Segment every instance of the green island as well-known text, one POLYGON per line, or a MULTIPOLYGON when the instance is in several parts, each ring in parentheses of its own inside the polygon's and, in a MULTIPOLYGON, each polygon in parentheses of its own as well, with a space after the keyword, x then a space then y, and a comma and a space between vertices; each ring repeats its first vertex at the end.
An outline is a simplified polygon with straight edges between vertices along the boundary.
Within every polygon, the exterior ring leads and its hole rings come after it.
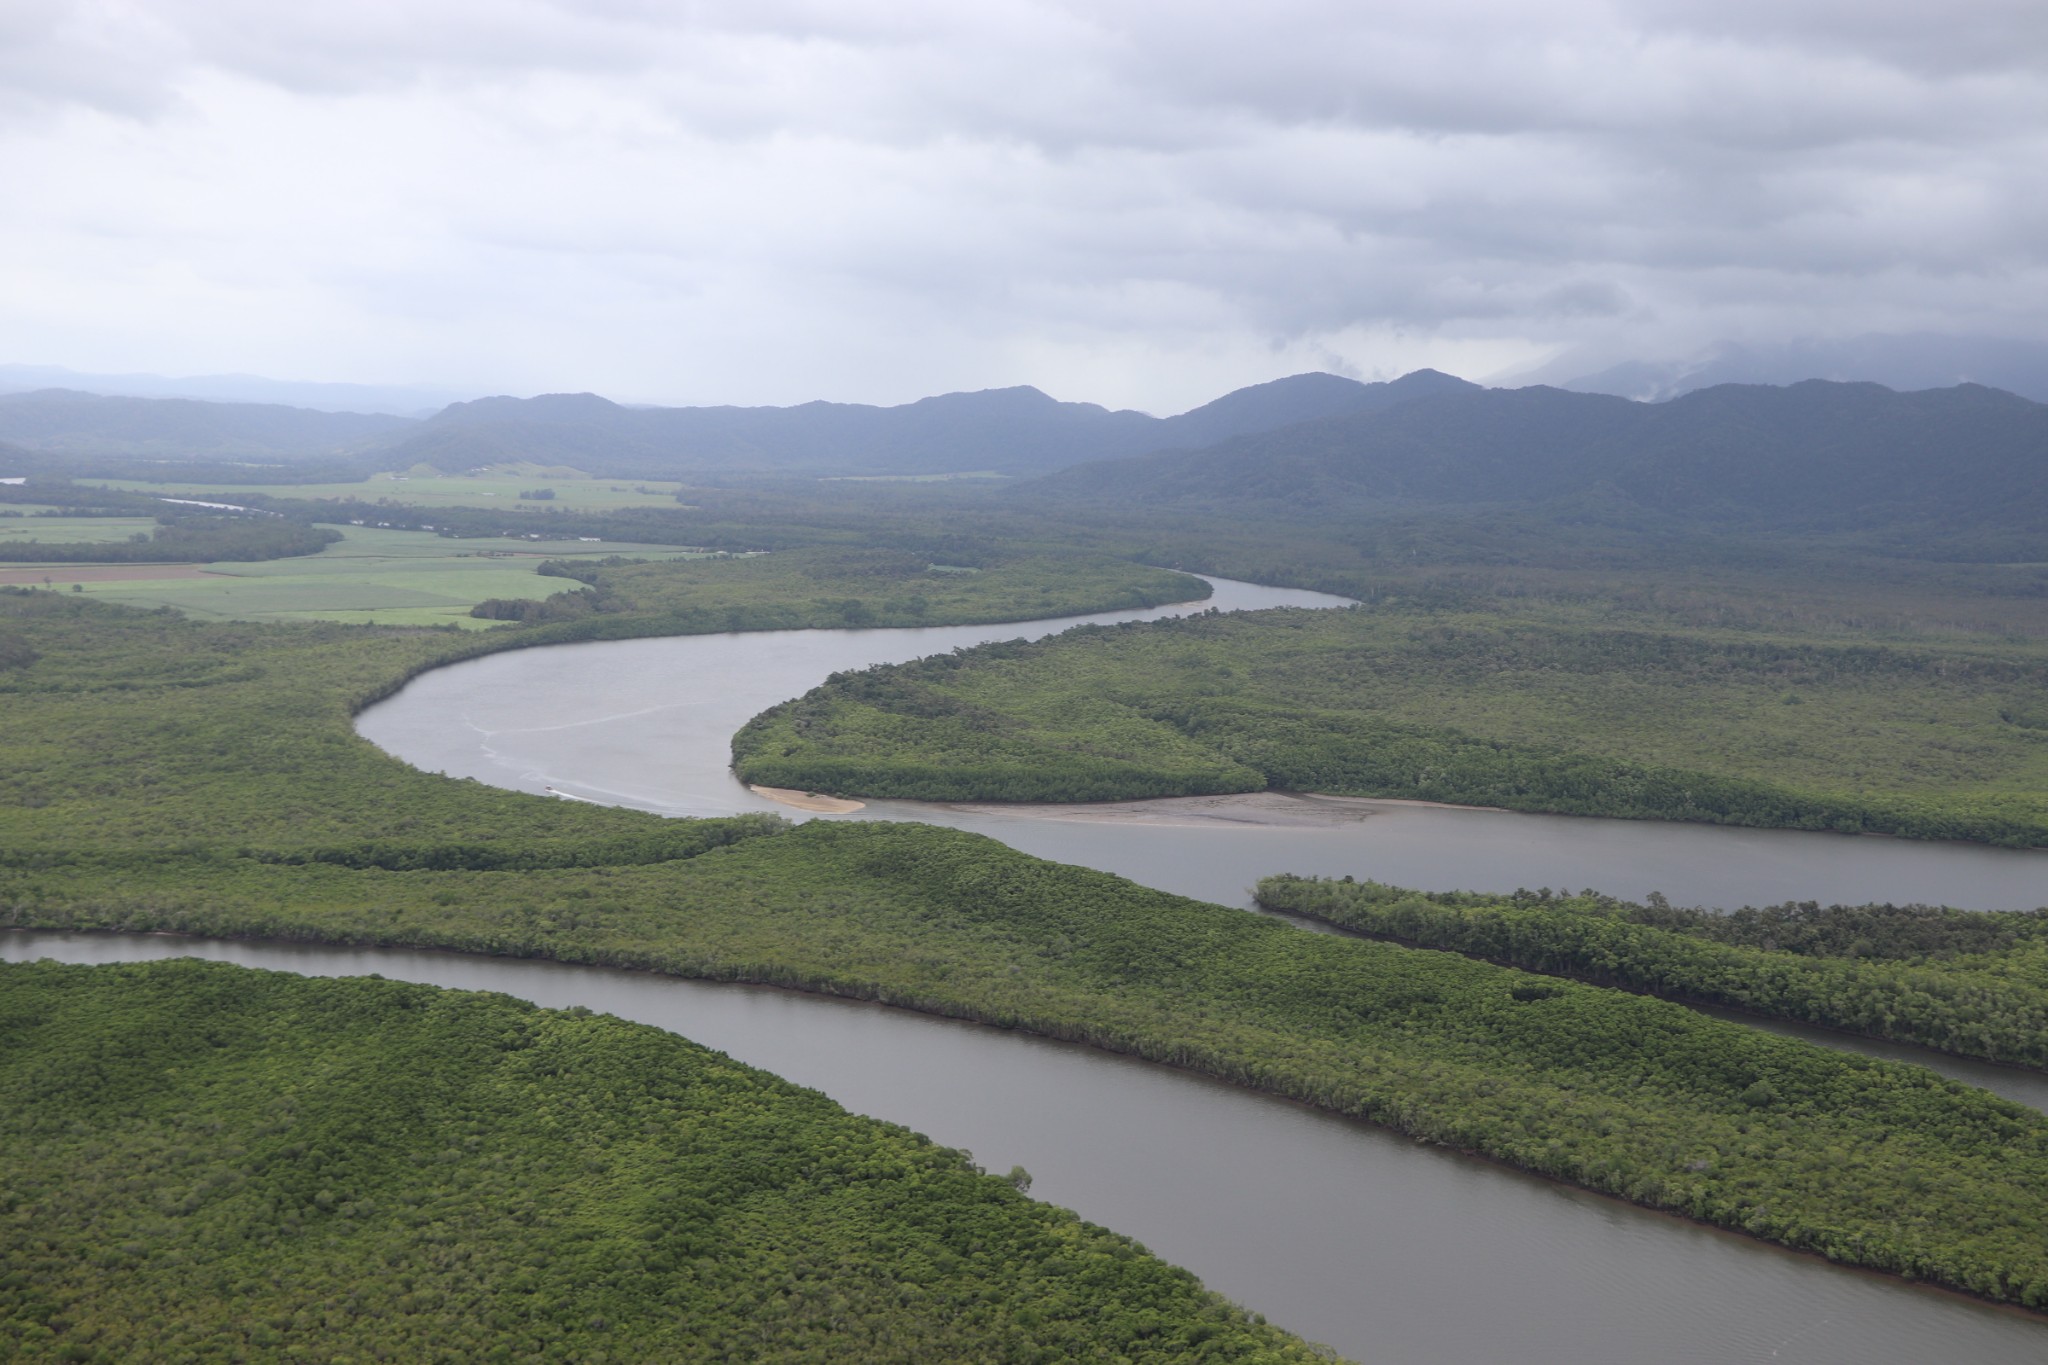
POLYGON ((2037 642, 1970 635, 1933 639, 1798 636, 1771 631, 1591 620, 1587 603, 1497 600, 1456 609, 1401 598, 1339 612, 1275 611, 1079 629, 1046 641, 996 644, 837 678, 760 716, 734 739, 736 767, 748 781, 842 795, 946 800, 1083 801, 1280 789, 1578 814, 1970 840, 2023 847, 2048 844, 2048 660, 2037 642))
POLYGON ((22 1361, 233 1360, 329 1359, 685 1361, 871 1359, 1312 1361, 1317 1352, 1215 1296, 1135 1244, 981 1173, 962 1155, 660 1030, 578 1010, 543 1010, 509 998, 367 979, 318 980, 189 961, 119 966, 0 965, 0 1356, 22 1361))
POLYGON ((117 608, 59 592, 0 592, 0 681, 12 719, 0 746, 19 793, 0 816, 0 923, 13 926, 255 936, 452 948, 801 987, 1014 1027, 1188 1068, 1635 1201, 1837 1259, 2027 1306, 2048 1306, 2048 1117, 1920 1069, 1831 1052, 1637 996, 1414 948, 1324 935, 1022 855, 981 837, 929 826, 817 822, 792 829, 771 818, 691 822, 523 796, 408 769, 351 732, 351 712, 419 670, 478 650, 526 643, 531 627, 466 636, 341 626, 232 625, 117 608))
POLYGON ((1670 999, 1700 1001, 2005 1063, 2048 1069, 2048 911, 1983 912, 1910 905, 1823 906, 1807 902, 1721 913, 1623 901, 1591 893, 1571 895, 1524 891, 1511 897, 1422 892, 1368 882, 1275 875, 1258 883, 1260 905, 1384 938, 1670 999))

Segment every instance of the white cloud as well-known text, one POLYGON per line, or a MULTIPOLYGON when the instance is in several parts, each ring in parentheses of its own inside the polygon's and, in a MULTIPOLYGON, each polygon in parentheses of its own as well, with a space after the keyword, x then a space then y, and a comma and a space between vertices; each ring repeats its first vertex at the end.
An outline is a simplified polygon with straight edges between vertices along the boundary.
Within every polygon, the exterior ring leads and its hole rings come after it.
POLYGON ((526 391, 578 387, 668 401, 902 400, 944 388, 1032 382, 1065 396, 1167 411, 1294 368, 1393 372, 1422 363, 1481 375, 1573 344, 1627 351, 1694 347, 1711 338, 1912 329, 2039 334, 2048 281, 2042 166, 2048 142, 2048 10, 1995 0, 1948 12, 1897 2, 1640 0, 1385 5, 1004 1, 984 5, 452 0, 286 7, 250 0, 15 0, 0 23, 0 358, 89 369, 232 370, 371 381, 414 379, 526 391))

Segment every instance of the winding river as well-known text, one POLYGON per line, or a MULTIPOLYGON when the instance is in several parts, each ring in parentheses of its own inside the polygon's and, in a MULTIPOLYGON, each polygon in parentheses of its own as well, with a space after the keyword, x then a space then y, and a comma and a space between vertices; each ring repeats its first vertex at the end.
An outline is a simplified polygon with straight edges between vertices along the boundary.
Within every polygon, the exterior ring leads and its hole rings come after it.
MULTIPOLYGON (((2031 908, 2048 902, 2048 855, 1955 844, 1500 812, 1328 797, 1259 794, 1075 806, 874 802, 853 818, 918 820, 973 830, 1040 857, 1099 868, 1172 892, 1249 907, 1251 884, 1272 872, 1358 876, 1427 889, 1595 888, 1632 899, 1660 890, 1678 903, 1729 907, 1801 899, 1946 903, 1972 909, 2031 908)), ((729 773, 731 736, 756 713, 813 688, 828 675, 1002 640, 1043 636, 1080 624, 1275 607, 1339 608, 1348 598, 1211 579, 1214 597, 1180 606, 1019 624, 848 631, 785 631, 599 642, 506 652, 430 672, 358 718, 359 733, 415 766, 507 787, 691 817, 764 810, 809 818, 748 791, 729 773)))
MULTIPOLYGON (((134 937, 0 934, 0 956, 102 961, 187 954, 315 974, 364 973, 514 994, 548 1005, 582 1004, 671 1029, 975 1154, 991 1170, 1026 1165, 1039 1196, 1136 1237, 1229 1296, 1355 1359, 1406 1365, 1799 1362, 1821 1365, 2036 1362, 2048 1359, 2048 1322, 1841 1267, 1412 1143, 1387 1132, 1155 1065, 994 1029, 793 992, 695 983, 653 975, 446 954, 134 937)), ((980 831, 1037 855, 1104 868, 1167 889, 1244 905, 1250 882, 1270 871, 1356 873, 1423 887, 1585 886, 1721 906, 1792 898, 1937 900, 1980 908, 2037 904, 2048 897, 2048 857, 1956 846, 1519 815, 1312 798, 1260 796, 1142 803, 1110 808, 874 805, 849 818, 917 818, 980 831)), ((416 765, 526 790, 695 816, 774 808, 729 777, 727 739, 748 717, 840 670, 1067 627, 1060 621, 1013 626, 707 636, 576 645, 494 655, 426 675, 360 718, 361 733, 416 765)), ((1133 619, 1191 609, 1342 605, 1341 599, 1221 582, 1211 603, 1090 619, 1133 619)), ((1943 1068, 2048 1109, 2048 1084, 2035 1075, 1943 1059, 1943 1068)))

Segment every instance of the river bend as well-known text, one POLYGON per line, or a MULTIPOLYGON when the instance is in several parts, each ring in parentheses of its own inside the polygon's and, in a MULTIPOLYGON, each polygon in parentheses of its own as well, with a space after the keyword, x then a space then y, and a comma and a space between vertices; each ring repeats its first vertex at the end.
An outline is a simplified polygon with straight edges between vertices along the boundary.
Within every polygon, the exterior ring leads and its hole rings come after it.
POLYGON ((186 955, 315 975, 370 974, 455 988, 499 990, 552 1007, 579 1005, 666 1028, 828 1094, 851 1109, 912 1127, 998 1171, 1022 1163, 1034 1176, 1033 1194, 1126 1234, 1283 1326, 1372 1365, 2031 1365, 2048 1358, 2048 1324, 2032 1316, 1854 1270, 1419 1144, 1378 1128, 1169 1068, 1016 1032, 799 992, 688 981, 646 973, 422 951, 16 931, 0 933, 0 959, 114 962, 186 955))
MULTIPOLYGON (((21 934, 0 936, 0 953, 85 960, 193 953, 256 965, 330 974, 366 971, 449 986, 499 989, 550 1005, 582 1004, 670 1028, 951 1145, 968 1147, 992 1170, 1023 1163, 1038 1178, 1034 1193, 1136 1237, 1237 1300, 1356 1359, 1438 1365, 1460 1362, 1797 1362, 1873 1365, 2048 1360, 2048 1325, 2036 1318, 1840 1267, 1411 1143, 1384 1131, 1139 1061, 987 1028, 818 997, 577 967, 427 953, 21 934)), ((1931 901, 1976 908, 2029 907, 2048 900, 2048 859, 2039 854, 1868 838, 1458 810, 1392 803, 1267 794, 1076 807, 874 803, 850 818, 922 819, 987 834, 1031 854, 1105 869, 1162 889, 1245 906, 1255 879, 1275 871, 1365 876, 1432 889, 1582 888, 1724 907, 1789 899, 1931 901)), ((1344 598, 1214 580, 1215 598, 1177 607, 1010 625, 892 630, 767 632, 577 644, 496 654, 426 674, 358 718, 359 732, 413 765, 517 789, 696 817, 781 809, 730 776, 729 738, 749 717, 841 671, 1097 622, 1282 606, 1340 608, 1344 598)), ((2032 1074, 1952 1062, 1947 1069, 2039 1106, 2048 1094, 2032 1074)))

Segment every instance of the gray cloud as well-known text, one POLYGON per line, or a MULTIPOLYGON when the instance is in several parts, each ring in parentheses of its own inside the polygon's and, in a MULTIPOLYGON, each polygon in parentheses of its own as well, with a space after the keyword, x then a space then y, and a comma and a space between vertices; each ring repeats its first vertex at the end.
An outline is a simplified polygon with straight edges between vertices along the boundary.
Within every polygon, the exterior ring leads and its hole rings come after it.
POLYGON ((945 387, 1032 381, 1070 396, 1172 409, 1229 386, 1312 365, 1374 375, 1426 362, 1483 374, 1568 346, 1617 355, 1879 329, 2040 336, 2048 288, 2048 13, 2037 4, 1976 0, 1961 15, 1902 0, 1576 0, 1377 5, 1281 0, 1260 8, 1137 0, 999 0, 988 5, 445 0, 286 7, 253 0, 20 0, 0 11, 0 168, 14 200, 0 220, 0 330, 20 359, 94 368, 243 369, 316 377, 599 389, 661 400, 793 401, 812 396, 902 398, 945 387))

